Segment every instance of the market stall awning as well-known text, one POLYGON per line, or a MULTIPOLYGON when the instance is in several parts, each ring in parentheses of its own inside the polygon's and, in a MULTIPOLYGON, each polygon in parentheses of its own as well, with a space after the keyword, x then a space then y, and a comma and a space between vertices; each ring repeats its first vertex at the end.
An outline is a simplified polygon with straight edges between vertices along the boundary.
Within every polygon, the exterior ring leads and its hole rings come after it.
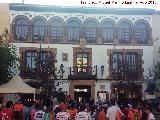
POLYGON ((5 84, 0 86, 0 93, 34 93, 35 94, 36 89, 31 87, 23 81, 23 80, 19 75, 15 75, 9 82, 5 84))

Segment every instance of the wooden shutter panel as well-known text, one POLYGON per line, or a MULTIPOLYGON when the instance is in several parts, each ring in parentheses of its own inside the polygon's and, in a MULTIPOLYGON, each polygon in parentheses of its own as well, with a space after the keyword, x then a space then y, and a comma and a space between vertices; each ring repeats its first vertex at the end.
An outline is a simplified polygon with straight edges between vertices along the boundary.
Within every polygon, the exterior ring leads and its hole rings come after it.
POLYGON ((20 68, 20 72, 22 77, 24 77, 24 75, 26 68, 26 63, 25 59, 26 55, 26 52, 22 52, 21 54, 21 58, 19 59, 21 59, 20 68))
POLYGON ((112 77, 113 77, 113 72, 112 74, 113 70, 112 68, 113 62, 113 54, 111 52, 109 57, 110 61, 110 67, 109 76, 112 77))

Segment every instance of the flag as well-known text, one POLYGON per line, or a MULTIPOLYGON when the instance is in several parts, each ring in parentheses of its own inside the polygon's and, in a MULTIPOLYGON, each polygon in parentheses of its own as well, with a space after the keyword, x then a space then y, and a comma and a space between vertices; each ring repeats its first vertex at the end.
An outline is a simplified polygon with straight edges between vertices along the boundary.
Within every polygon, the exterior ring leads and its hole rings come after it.
POLYGON ((115 47, 114 45, 113 58, 113 69, 117 69, 117 61, 118 63, 117 50, 115 48, 115 47))
POLYGON ((123 62, 125 65, 126 61, 126 51, 123 47, 123 62))

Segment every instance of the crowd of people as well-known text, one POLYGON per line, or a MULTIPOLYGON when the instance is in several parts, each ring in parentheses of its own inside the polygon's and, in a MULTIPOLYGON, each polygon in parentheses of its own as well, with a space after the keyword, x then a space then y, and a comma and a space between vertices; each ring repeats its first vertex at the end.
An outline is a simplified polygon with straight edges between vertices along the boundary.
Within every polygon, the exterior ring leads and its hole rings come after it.
POLYGON ((41 102, 37 101, 31 102, 26 102, 22 103, 19 99, 14 105, 12 101, 7 102, 5 107, 1 106, 0 113, 0 120, 155 120, 154 112, 152 111, 152 107, 151 102, 147 102, 141 101, 140 102, 130 101, 123 104, 119 103, 114 99, 113 99, 106 101, 98 100, 95 104, 95 102, 91 100, 91 101, 84 104, 80 103, 78 103, 74 100, 69 98, 70 99, 68 99, 64 101, 56 102, 52 99, 51 101, 50 99, 50 104, 45 104, 41 102))

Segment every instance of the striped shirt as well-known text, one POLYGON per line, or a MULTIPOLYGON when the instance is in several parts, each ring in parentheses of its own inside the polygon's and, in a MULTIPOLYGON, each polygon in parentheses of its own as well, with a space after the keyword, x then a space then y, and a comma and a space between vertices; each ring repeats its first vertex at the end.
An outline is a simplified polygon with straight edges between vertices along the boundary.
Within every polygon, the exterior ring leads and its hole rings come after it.
POLYGON ((76 114, 75 119, 76 120, 91 120, 91 119, 90 115, 86 112, 80 112, 76 114))
POLYGON ((58 114, 57 112, 56 120, 69 120, 70 118, 70 114, 66 112, 59 112, 58 114))

